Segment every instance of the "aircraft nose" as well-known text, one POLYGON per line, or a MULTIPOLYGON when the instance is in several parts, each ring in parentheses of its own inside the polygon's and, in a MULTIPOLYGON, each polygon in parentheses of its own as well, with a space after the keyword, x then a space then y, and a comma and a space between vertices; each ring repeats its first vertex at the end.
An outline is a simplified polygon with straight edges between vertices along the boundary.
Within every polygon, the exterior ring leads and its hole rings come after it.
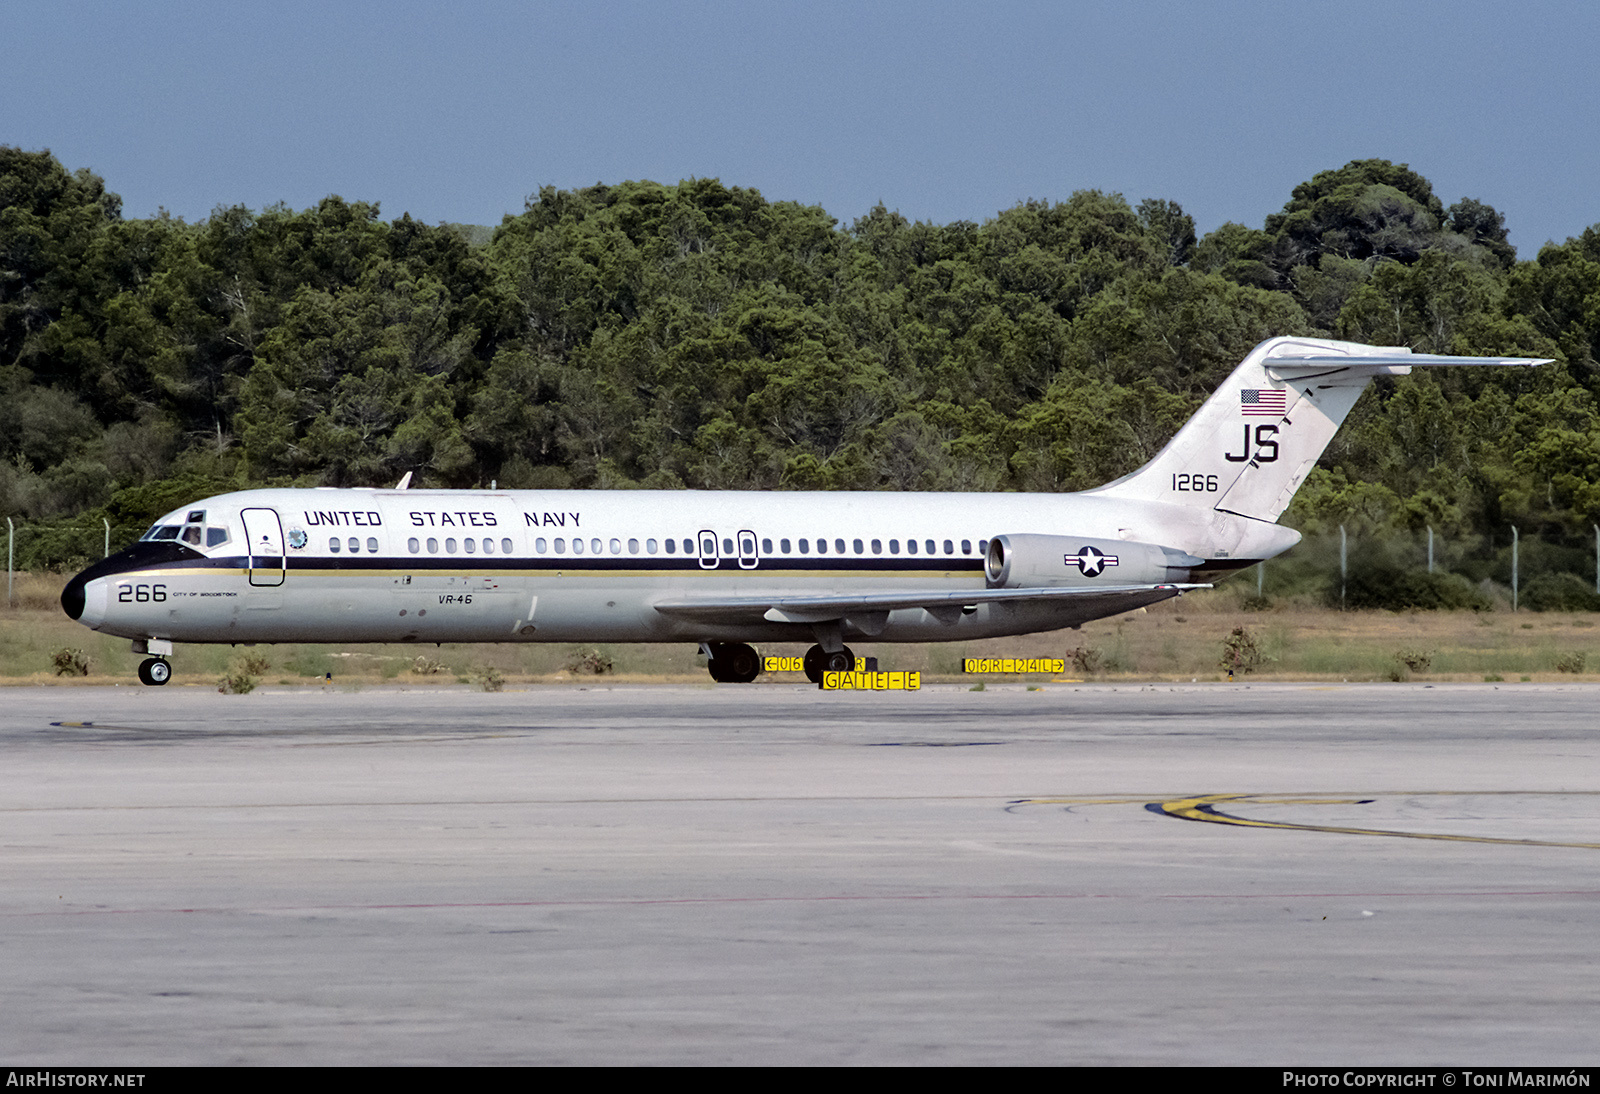
POLYGON ((61 597, 62 610, 71 618, 95 629, 104 621, 107 612, 110 582, 144 568, 204 560, 205 556, 180 543, 173 541, 139 541, 131 546, 92 565, 71 579, 64 588, 61 597))
POLYGON ((86 606, 86 589, 87 583, 84 573, 80 573, 68 582, 61 595, 61 603, 64 611, 72 620, 79 620, 82 616, 86 606))
POLYGON ((80 574, 69 582, 62 592, 61 600, 63 608, 68 616, 93 629, 97 629, 105 618, 108 595, 107 581, 103 578, 85 579, 85 575, 80 574))

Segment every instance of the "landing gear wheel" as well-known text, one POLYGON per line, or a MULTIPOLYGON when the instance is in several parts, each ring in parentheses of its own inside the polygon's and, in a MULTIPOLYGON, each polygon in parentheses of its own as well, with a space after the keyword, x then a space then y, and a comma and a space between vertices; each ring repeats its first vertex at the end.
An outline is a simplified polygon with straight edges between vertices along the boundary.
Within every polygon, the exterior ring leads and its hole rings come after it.
POLYGON ((171 677, 172 671, 170 664, 161 658, 149 658, 141 663, 138 670, 138 677, 143 684, 150 686, 158 686, 165 685, 171 677))
POLYGON ((711 656, 708 662, 708 670, 714 681, 721 682, 746 683, 754 681, 762 670, 762 661, 758 652, 750 645, 739 643, 710 643, 711 656))
POLYGON ((821 684, 824 671, 853 671, 856 663, 855 655, 848 647, 844 647, 838 652, 831 654, 826 653, 820 645, 813 645, 806 653, 803 663, 805 674, 811 682, 821 684))

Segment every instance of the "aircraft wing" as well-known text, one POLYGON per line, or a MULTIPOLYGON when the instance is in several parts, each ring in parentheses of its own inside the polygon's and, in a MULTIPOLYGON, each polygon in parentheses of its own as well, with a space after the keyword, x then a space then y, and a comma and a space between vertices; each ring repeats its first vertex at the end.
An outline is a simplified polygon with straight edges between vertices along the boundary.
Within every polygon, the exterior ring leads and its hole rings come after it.
POLYGON ((1092 585, 1088 586, 949 590, 915 590, 886 593, 845 595, 833 594, 671 598, 655 602, 654 609, 665 614, 709 621, 759 617, 771 622, 794 623, 818 623, 850 618, 856 620, 897 610, 921 608, 942 621, 954 623, 965 608, 988 603, 1076 602, 1084 607, 1118 606, 1112 610, 1129 610, 1175 597, 1188 590, 1211 588, 1210 584, 1092 585))

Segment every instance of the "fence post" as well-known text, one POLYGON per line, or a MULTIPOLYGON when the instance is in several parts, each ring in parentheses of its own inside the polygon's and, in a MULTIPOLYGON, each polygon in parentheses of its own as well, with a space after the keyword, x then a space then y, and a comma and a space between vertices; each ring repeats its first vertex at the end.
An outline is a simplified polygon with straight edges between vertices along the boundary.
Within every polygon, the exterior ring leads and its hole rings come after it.
POLYGON ((1340 560, 1341 580, 1341 611, 1345 610, 1347 575, 1347 542, 1345 525, 1340 524, 1341 542, 1340 560))
POLYGON ((109 520, 102 517, 105 528, 105 541, 103 557, 109 557, 109 541, 110 531, 109 520))
POLYGON ((1257 594, 1258 598, 1264 597, 1264 560, 1258 563, 1258 585, 1257 594))
POLYGON ((14 529, 12 520, 8 515, 7 519, 8 531, 8 578, 7 605, 10 605, 13 599, 13 571, 14 551, 13 547, 14 529))
POLYGON ((1428 527, 1428 559, 1427 572, 1431 575, 1434 571, 1434 533, 1430 524, 1428 527))
POLYGON ((1516 526, 1512 526, 1513 536, 1512 575, 1513 607, 1515 613, 1518 609, 1519 575, 1519 534, 1516 526))

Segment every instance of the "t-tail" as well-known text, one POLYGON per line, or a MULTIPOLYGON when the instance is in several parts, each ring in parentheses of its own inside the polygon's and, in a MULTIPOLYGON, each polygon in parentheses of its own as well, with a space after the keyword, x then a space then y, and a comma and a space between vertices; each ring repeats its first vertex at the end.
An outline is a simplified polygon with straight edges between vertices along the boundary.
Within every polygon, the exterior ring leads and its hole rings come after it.
POLYGON ((1117 499, 1185 504, 1256 521, 1275 523, 1373 377, 1406 375, 1416 366, 1530 366, 1548 363, 1543 359, 1419 355, 1404 347, 1382 347, 1303 337, 1278 337, 1260 343, 1158 455, 1140 469, 1089 493, 1117 499))

